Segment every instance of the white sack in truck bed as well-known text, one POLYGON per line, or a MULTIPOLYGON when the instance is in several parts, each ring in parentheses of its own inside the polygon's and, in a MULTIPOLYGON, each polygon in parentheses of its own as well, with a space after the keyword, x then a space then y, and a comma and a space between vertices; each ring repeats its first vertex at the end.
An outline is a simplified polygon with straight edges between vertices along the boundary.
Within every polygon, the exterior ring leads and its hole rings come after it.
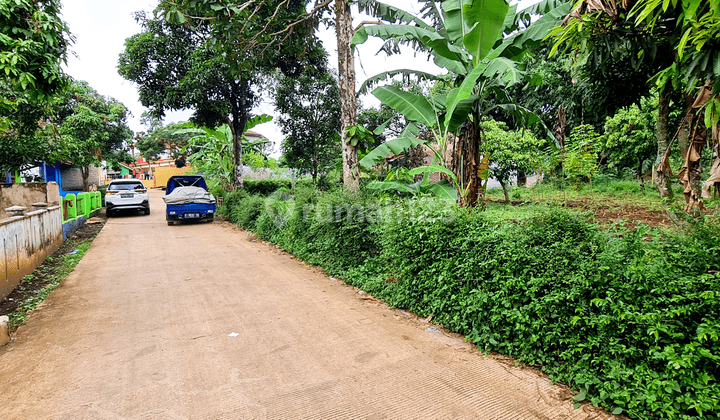
POLYGON ((163 196, 163 199, 167 205, 180 205, 193 203, 200 204, 214 204, 216 201, 213 195, 203 188, 192 186, 176 187, 170 194, 163 196))

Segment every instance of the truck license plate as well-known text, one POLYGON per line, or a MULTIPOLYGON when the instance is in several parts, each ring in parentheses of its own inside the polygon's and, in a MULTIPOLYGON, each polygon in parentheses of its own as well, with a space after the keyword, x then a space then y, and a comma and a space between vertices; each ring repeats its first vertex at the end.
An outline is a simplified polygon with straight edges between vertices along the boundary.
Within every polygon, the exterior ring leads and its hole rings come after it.
POLYGON ((198 218, 201 216, 197 213, 188 213, 183 217, 188 218, 198 218))

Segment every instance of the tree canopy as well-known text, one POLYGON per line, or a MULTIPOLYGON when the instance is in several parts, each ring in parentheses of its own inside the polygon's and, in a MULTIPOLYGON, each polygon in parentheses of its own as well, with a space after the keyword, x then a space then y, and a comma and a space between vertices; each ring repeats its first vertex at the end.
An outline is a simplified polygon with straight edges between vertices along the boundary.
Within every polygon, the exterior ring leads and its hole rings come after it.
POLYGON ((316 69, 310 69, 296 78, 280 77, 275 92, 274 104, 280 115, 277 120, 282 132, 285 136, 281 146, 284 160, 289 166, 310 174, 315 182, 319 174, 332 167, 340 156, 340 110, 338 84, 336 78, 323 67, 316 69))
POLYGON ((305 12, 301 2, 288 7, 286 3, 267 0, 254 5, 253 1, 244 5, 230 6, 217 2, 177 1, 162 1, 153 19, 138 13, 138 19, 143 27, 143 32, 126 40, 126 50, 120 57, 119 69, 122 76, 137 83, 143 104, 150 107, 156 115, 162 115, 163 110, 189 108, 194 109, 193 121, 200 125, 215 127, 222 121, 229 124, 234 137, 235 187, 242 186, 242 145, 241 138, 257 96, 256 88, 260 87, 261 76, 277 68, 287 75, 295 75, 301 71, 300 59, 312 59, 317 44, 312 35, 313 24, 290 26, 286 24, 305 12))
POLYGON ((0 171, 11 171, 22 170, 39 165, 43 161, 51 161, 58 157, 61 148, 51 121, 53 104, 57 94, 69 85, 60 65, 66 61, 69 46, 73 40, 66 25, 60 18, 60 2, 56 0, 0 0, 0 140, 4 146, 0 150, 0 171))
POLYGON ((67 25, 59 18, 61 5, 59 0, 0 0, 0 79, 1 109, 19 102, 48 102, 56 92, 68 84, 60 65, 66 61, 68 48, 72 40, 67 25))
POLYGON ((165 154, 169 155, 174 160, 177 167, 184 167, 189 152, 186 147, 192 134, 179 132, 187 127, 185 123, 170 123, 164 126, 159 119, 149 118, 144 119, 150 126, 147 132, 139 135, 140 138, 135 145, 145 159, 150 160, 156 160, 165 154))
POLYGON ((84 81, 73 81, 71 87, 65 92, 58 110, 58 130, 63 142, 63 158, 70 161, 82 170, 84 186, 87 189, 88 165, 97 165, 103 160, 111 162, 129 162, 133 159, 124 151, 125 142, 132 140, 133 132, 127 127, 127 108, 121 103, 112 98, 101 96, 84 81))

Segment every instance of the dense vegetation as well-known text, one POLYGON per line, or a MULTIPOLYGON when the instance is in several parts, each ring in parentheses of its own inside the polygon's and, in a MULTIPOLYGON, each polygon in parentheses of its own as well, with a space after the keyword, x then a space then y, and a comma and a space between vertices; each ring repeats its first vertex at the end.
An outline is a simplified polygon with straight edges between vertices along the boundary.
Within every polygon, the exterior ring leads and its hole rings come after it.
POLYGON ((677 232, 645 227, 599 229, 589 216, 564 209, 543 206, 511 211, 491 207, 485 212, 467 212, 435 199, 380 200, 374 195, 336 190, 328 193, 301 186, 294 197, 283 188, 268 197, 240 191, 227 195, 224 210, 232 221, 302 258, 397 307, 409 309, 463 335, 481 349, 510 355, 523 363, 539 366, 553 379, 569 384, 578 392, 577 401, 585 400, 616 413, 625 413, 634 418, 717 418, 720 413, 720 386, 716 377, 720 367, 720 302, 718 298, 720 259, 717 243, 720 235, 720 223, 716 217, 684 220, 677 232))
MULTIPOLYGON (((128 39, 118 67, 121 74, 139 86, 142 101, 158 119, 169 109, 194 108, 193 123, 165 126, 153 119, 136 145, 148 158, 167 154, 205 174, 215 193, 225 196, 224 213, 235 223, 394 305, 415 311, 467 336, 479 349, 511 355, 574 387, 577 399, 637 418, 716 418, 720 417, 718 289, 720 221, 710 213, 712 179, 720 183, 720 44, 716 43, 720 10, 717 0, 607 2, 543 0, 523 11, 503 0, 423 0, 418 16, 372 0, 358 0, 357 9, 378 18, 352 30, 348 0, 320 2, 308 12, 307 3, 252 0, 237 8, 215 0, 160 1, 154 15, 137 14, 143 32, 128 39), (672 211, 676 225, 671 231, 640 226, 599 228, 590 217, 543 203, 512 210, 484 207, 489 174, 502 182, 504 200, 532 201, 539 194, 586 194, 606 187, 605 180, 630 174, 641 182, 616 183, 613 188, 644 192, 644 180, 653 179, 661 197, 656 207, 675 206, 671 192, 682 193, 694 218, 672 211), (394 69, 365 81, 384 107, 364 113, 367 128, 357 124, 352 39, 354 49, 371 37, 381 38, 387 54, 407 53, 406 46, 433 59, 442 75, 394 69), (250 112, 268 86, 272 85, 284 132, 282 169, 269 157, 265 141, 250 142, 242 133, 272 117, 250 112), (334 8, 340 62, 337 79, 329 73, 314 29, 334 8), (510 191, 511 180, 525 172, 544 173, 550 182, 533 190, 510 191), (243 184, 243 164, 294 174, 292 179, 247 180, 243 184), (346 190, 329 179, 341 171, 346 190), (680 168, 679 185, 669 168, 680 168), (310 174, 312 179, 296 179, 298 173, 310 174)), ((126 128, 126 108, 83 83, 69 81, 59 68, 73 39, 59 16, 59 0, 16 1, 1 4, 0 10, 0 140, 0 171, 19 171, 59 159, 72 159, 80 167, 103 160, 125 162, 133 134, 126 128)))

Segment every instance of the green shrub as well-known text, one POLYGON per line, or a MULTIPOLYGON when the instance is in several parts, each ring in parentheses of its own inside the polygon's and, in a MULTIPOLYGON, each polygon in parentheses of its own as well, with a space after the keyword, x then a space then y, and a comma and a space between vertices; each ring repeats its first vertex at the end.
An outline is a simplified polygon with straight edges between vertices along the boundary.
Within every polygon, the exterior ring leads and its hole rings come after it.
POLYGON ((720 412, 720 386, 717 375, 720 370, 720 246, 720 226, 716 219, 687 222, 686 233, 669 233, 640 226, 634 231, 620 229, 601 231, 585 216, 569 210, 539 207, 531 217, 518 217, 518 213, 495 211, 469 213, 444 202, 422 199, 378 203, 376 197, 342 190, 323 192, 304 185, 296 189, 294 199, 272 196, 268 199, 237 192, 226 197, 237 220, 256 220, 257 235, 278 244, 310 264, 315 264, 398 307, 406 308, 460 333, 484 350, 508 354, 527 364, 538 365, 553 379, 568 384, 592 404, 643 419, 717 419, 720 412), (240 217, 251 212, 256 216, 240 217))
MULTIPOLYGON (((268 179, 245 179, 243 189, 249 194, 258 194, 267 196, 280 189, 284 188, 290 190, 292 189, 292 180, 285 178, 272 178, 268 179)), ((312 187, 313 183, 312 179, 306 178, 296 180, 295 184, 295 188, 305 188, 312 187)))
POLYGON ((238 205, 232 207, 229 220, 241 227, 248 230, 255 230, 258 221, 264 212, 264 197, 257 195, 247 195, 245 199, 238 205))
POLYGON ((245 178, 243 182, 243 189, 249 194, 257 194, 268 195, 283 186, 290 186, 290 180, 273 178, 269 179, 251 179, 245 178))
POLYGON ((223 200, 223 205, 218 209, 218 213, 229 216, 229 220, 236 223, 233 219, 231 213, 233 209, 241 205, 242 201, 248 198, 248 194, 243 190, 236 190, 225 194, 223 200))
POLYGON ((393 276, 393 287, 379 290, 390 303, 408 308, 464 335, 482 349, 511 355, 526 363, 542 365, 543 371, 583 392, 593 404, 625 412, 636 418, 685 418, 718 418, 720 390, 715 373, 720 371, 718 276, 707 272, 720 266, 716 243, 720 233, 717 225, 701 223, 693 227, 693 235, 671 235, 640 229, 635 232, 601 233, 581 217, 565 211, 553 210, 518 224, 497 220, 486 214, 457 217, 452 223, 391 223, 384 226, 383 257, 389 261, 387 276, 393 276))
POLYGON ((271 178, 269 179, 245 179, 243 183, 243 188, 249 195, 258 194, 267 196, 281 188, 292 188, 291 180, 284 178, 271 178))
POLYGON ((372 204, 367 197, 343 190, 321 193, 313 188, 306 188, 300 193, 295 205, 295 211, 292 219, 288 221, 282 245, 310 263, 322 266, 329 273, 339 275, 349 268, 359 266, 368 258, 378 253, 375 233, 370 230, 369 216, 360 210, 370 208, 372 204))

